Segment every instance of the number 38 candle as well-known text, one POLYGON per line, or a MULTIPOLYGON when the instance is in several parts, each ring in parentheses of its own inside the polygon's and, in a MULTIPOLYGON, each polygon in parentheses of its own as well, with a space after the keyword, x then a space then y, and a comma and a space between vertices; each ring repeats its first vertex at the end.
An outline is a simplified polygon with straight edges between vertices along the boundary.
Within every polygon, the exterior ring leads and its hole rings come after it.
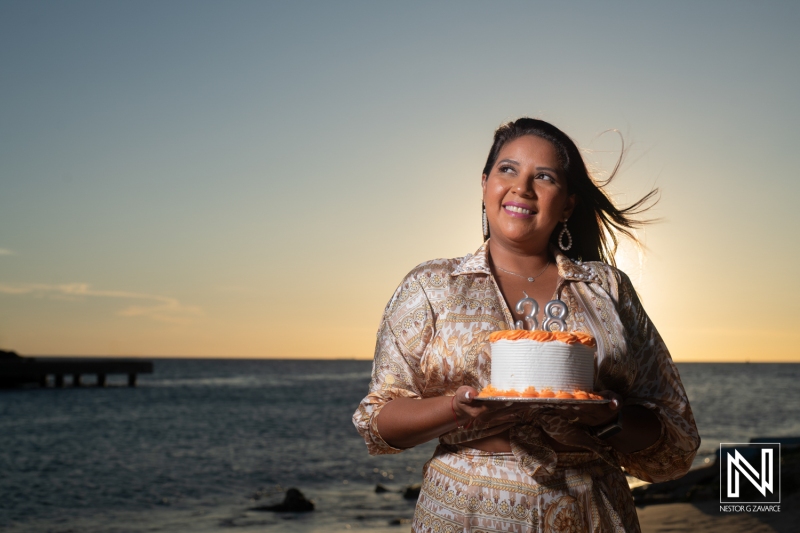
MULTIPOLYGON (((568 309, 565 303, 560 300, 552 300, 545 305, 544 311, 545 319, 543 323, 543 331, 566 331, 566 319, 568 315, 568 309)), ((539 326, 537 316, 539 309, 539 305, 537 301, 529 297, 525 294, 524 298, 518 301, 515 307, 517 312, 523 315, 522 320, 516 320, 515 325, 516 329, 524 330, 528 325, 528 330, 532 331, 537 330, 539 326), (529 308, 527 314, 524 313, 527 306, 529 308)))

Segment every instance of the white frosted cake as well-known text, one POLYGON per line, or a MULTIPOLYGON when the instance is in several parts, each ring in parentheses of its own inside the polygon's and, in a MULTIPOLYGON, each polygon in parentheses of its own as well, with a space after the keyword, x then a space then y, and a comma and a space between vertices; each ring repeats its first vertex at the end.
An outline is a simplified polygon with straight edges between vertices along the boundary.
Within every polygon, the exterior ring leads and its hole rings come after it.
POLYGON ((596 396, 590 393, 593 389, 595 340, 590 335, 578 332, 560 332, 513 330, 493 332, 489 337, 492 357, 491 368, 491 385, 483 389, 479 396, 508 397, 527 397, 589 399, 596 396))

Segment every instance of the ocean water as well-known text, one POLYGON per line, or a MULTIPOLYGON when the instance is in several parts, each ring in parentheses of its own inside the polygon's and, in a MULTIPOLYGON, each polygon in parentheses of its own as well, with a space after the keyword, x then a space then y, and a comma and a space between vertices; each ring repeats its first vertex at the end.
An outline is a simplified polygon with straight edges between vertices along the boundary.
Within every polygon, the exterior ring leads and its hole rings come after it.
MULTIPOLYGON (((368 386, 371 362, 365 361, 189 360, 155 360, 155 373, 139 376, 139 386, 132 389, 111 380, 109 388, 84 388, 0 390, 0 529, 7 531, 93 532, 130 531, 370 531, 377 532, 407 530, 415 502, 402 499, 401 489, 421 480, 421 468, 435 449, 432 443, 392 456, 370 457, 349 419, 368 386), (314 513, 281 515, 250 510, 255 506, 279 502, 288 487, 297 487, 318 506, 314 513), (391 490, 380 494, 373 490, 378 482, 391 490), (391 527, 390 520, 407 524, 391 527)), ((747 442, 751 437, 800 436, 800 364, 678 364, 703 440, 696 464, 702 464, 722 442, 747 442)))

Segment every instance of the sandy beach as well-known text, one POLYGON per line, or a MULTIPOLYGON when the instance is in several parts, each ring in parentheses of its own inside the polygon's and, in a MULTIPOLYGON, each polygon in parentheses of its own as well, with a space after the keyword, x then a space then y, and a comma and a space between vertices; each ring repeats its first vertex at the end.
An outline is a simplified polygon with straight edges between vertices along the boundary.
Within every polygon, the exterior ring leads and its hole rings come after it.
POLYGON ((781 504, 781 512, 749 514, 745 513, 720 513, 718 502, 712 500, 699 502, 652 505, 637 509, 643 533, 691 532, 714 533, 800 533, 800 492, 789 495, 785 495, 781 504))

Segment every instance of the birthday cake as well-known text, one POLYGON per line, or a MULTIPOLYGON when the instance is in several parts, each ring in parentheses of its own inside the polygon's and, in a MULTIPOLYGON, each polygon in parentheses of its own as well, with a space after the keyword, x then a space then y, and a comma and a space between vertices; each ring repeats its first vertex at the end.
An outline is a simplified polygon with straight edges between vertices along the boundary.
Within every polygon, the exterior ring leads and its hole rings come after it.
POLYGON ((580 399, 602 399, 593 393, 595 339, 591 335, 579 332, 528 330, 517 329, 492 332, 489 338, 492 356, 491 367, 491 383, 480 392, 479 397, 502 397, 580 399))

